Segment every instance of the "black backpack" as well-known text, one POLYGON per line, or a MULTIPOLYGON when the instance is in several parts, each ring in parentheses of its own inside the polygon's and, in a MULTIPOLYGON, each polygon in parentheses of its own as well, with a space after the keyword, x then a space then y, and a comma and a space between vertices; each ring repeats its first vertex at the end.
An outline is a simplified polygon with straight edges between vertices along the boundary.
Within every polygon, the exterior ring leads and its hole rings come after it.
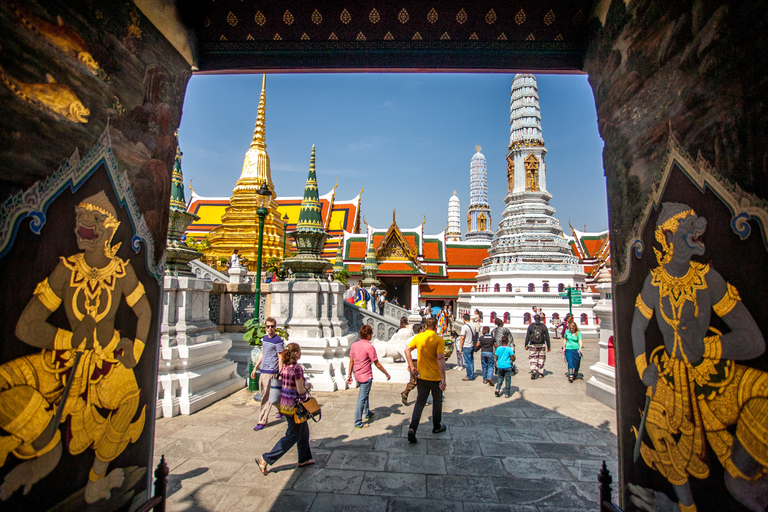
POLYGON ((538 324, 534 324, 532 334, 532 338, 530 343, 538 345, 544 343, 544 338, 542 330, 543 325, 538 324))

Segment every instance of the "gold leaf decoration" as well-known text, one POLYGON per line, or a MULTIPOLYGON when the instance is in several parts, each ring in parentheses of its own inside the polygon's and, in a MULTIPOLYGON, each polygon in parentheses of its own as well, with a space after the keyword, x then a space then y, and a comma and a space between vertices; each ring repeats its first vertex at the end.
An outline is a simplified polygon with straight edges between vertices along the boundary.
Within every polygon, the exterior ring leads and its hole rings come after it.
POLYGON ((428 22, 432 24, 434 24, 438 19, 438 14, 434 7, 428 12, 427 18, 428 22))
POLYGON ((563 41, 563 37, 562 34, 558 34, 555 38, 554 40, 557 41, 563 41))
POLYGON ((584 20, 584 14, 583 10, 580 10, 576 12, 576 13, 573 17, 573 22, 576 26, 577 25, 581 24, 584 20))
POLYGON ((222 41, 226 41, 227 39, 223 34, 221 35, 219 40, 222 41))
POLYGON ((356 37, 356 40, 359 41, 366 41, 366 37, 364 36, 363 32, 359 32, 356 37))
POLYGON ((554 12, 551 8, 545 15, 544 17, 544 21, 545 25, 549 26, 550 25, 555 21, 555 16, 554 12))
POLYGON ((311 21, 317 25, 319 25, 322 21, 322 16, 317 9, 315 9, 311 16, 311 21))
POLYGON ((306 33, 302 33, 302 35, 300 39, 303 40, 308 40, 310 39, 308 35, 306 33))
POLYGON ((338 38, 334 32, 331 32, 331 33, 328 39, 330 40, 337 41, 338 39, 338 38))
POLYGON ((523 24, 525 22, 526 18, 526 17, 525 13, 523 9, 519 9, 521 10, 516 14, 515 18, 515 22, 519 25, 523 24))
POLYGON ((254 40, 254 39, 251 34, 248 34, 246 38, 246 40, 254 40))
POLYGON ((256 23, 260 26, 262 26, 266 23, 266 19, 264 15, 259 11, 257 11, 254 19, 256 23))
POLYGON ((281 41, 282 39, 278 32, 277 32, 273 38, 273 40, 277 41, 281 41))
POLYGON ((497 40, 507 40, 507 37, 503 31, 498 37, 497 40))
POLYGON ((294 22, 294 18, 292 14, 291 14, 289 10, 286 10, 283 17, 283 20, 285 24, 290 25, 294 22))
POLYGON ((388 40, 389 41, 394 40, 394 38, 392 34, 388 31, 384 37, 384 40, 388 40))
POLYGON ((472 40, 478 40, 478 37, 476 33, 474 32, 470 35, 469 39, 472 40))
POLYGON ((373 8, 369 14, 369 21, 374 24, 379 22, 380 20, 380 15, 376 9, 377 8, 373 8))
POLYGON ((210 26, 211 22, 210 18, 207 17, 203 20, 203 24, 206 28, 210 26))
POLYGON ((409 15, 405 8, 402 8, 398 15, 398 20, 403 24, 407 23, 409 19, 409 15))
POLYGON ((237 25, 238 21, 237 17, 236 17, 232 11, 230 11, 227 15, 226 19, 229 25, 233 26, 233 27, 237 25))
POLYGON ((535 41, 535 38, 533 34, 531 33, 526 37, 526 41, 535 41))
POLYGON ((494 24, 497 20, 497 16, 493 8, 486 14, 485 21, 489 24, 494 24))
POLYGON ((422 40, 421 34, 420 36, 419 32, 416 32, 412 38, 412 40, 417 41, 417 40, 420 41, 422 40))
POLYGON ((340 19, 342 23, 346 24, 350 23, 351 19, 351 16, 347 9, 343 9, 343 10, 340 15, 340 19))
POLYGON ((442 40, 450 40, 450 37, 448 33, 446 32, 444 32, 440 38, 442 40))
POLYGON ((460 24, 462 24, 467 21, 468 17, 466 11, 462 8, 461 8, 456 17, 456 21, 460 24))

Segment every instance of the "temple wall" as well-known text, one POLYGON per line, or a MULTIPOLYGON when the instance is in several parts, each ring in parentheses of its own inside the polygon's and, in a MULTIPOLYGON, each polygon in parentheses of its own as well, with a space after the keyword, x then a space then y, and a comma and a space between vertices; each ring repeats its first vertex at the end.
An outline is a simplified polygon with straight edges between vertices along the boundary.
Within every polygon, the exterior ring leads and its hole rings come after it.
MULTIPOLYGON (((188 64, 131 2, 23 2, 0 2, 0 209, 0 299, 1 323, 0 364, 27 356, 37 361, 42 349, 27 343, 51 344, 50 329, 73 333, 82 322, 64 311, 84 307, 71 297, 73 292, 86 293, 77 282, 52 277, 55 268, 69 276, 76 275, 59 261, 82 253, 76 238, 75 207, 85 199, 102 191, 120 223, 109 246, 121 244, 115 255, 125 261, 144 287, 146 300, 125 299, 132 291, 119 270, 110 270, 98 286, 98 315, 101 355, 86 348, 76 371, 100 380, 100 403, 93 387, 72 390, 68 400, 90 396, 87 408, 101 420, 118 407, 136 407, 127 446, 117 450, 106 471, 122 471, 124 478, 109 500, 97 499, 106 510, 128 509, 145 500, 154 433, 159 309, 172 171, 176 146, 174 134, 180 122, 182 102, 190 73, 188 64), (49 301, 43 314, 33 293, 40 282, 47 278, 62 302, 49 301), (132 370, 119 360, 143 336, 146 345, 132 370), (25 343, 16 334, 21 323, 38 332, 25 343), (138 389, 138 405, 128 404, 124 389, 138 389), (29 304, 37 304, 37 313, 20 323, 21 314, 29 304), (124 346, 108 348, 113 332, 124 346), (109 296, 115 309, 104 310, 109 296), (112 405, 105 403, 107 394, 115 398, 112 405)), ((49 475, 23 492, 5 486, 0 508, 10 510, 82 510, 93 497, 84 491, 94 459, 94 446, 88 443, 79 453, 68 433, 75 417, 68 412, 61 418, 63 453, 49 475)), ((8 415, 28 402, 13 389, 24 389, 36 397, 41 383, 23 386, 16 380, 9 391, 5 373, 0 394, 3 427, 13 428, 8 415)), ((63 405, 60 383, 57 391, 46 394, 40 407, 26 412, 45 416, 63 405)), ((0 482, 25 462, 15 452, 1 453, 0 482)), ((71 373, 73 350, 45 351, 48 357, 61 358, 50 365, 71 373)), ((85 416, 85 432, 97 443, 106 435, 85 416)), ((3 449, 20 440, 2 430, 3 449)), ((34 371, 36 379, 49 379, 53 373, 38 366, 34 371)), ((120 435, 112 431, 103 448, 120 435)))
MULTIPOLYGON (((703 286, 696 292, 700 304, 717 304, 721 297, 715 296, 713 269, 738 290, 741 300, 753 319, 725 320, 705 305, 701 311, 689 305, 687 322, 706 322, 724 332, 757 327, 762 335, 740 338, 738 342, 765 345, 764 337, 768 331, 768 282, 766 244, 766 216, 768 148, 764 143, 768 130, 766 68, 765 12, 757 2, 665 2, 608 0, 599 3, 584 67, 594 90, 600 133, 605 142, 604 164, 607 183, 614 286, 620 456, 624 507, 628 505, 625 483, 636 483, 660 491, 676 502, 674 489, 660 471, 650 469, 643 457, 633 463, 634 435, 631 428, 638 426, 646 389, 635 367, 631 336, 636 298, 650 272, 659 266, 654 250, 662 250, 654 234, 663 202, 685 203, 708 222, 702 238, 705 254, 694 256, 692 260, 711 265, 703 286)), ((693 457, 705 457, 709 475, 705 478, 688 478, 698 510, 743 510, 723 484, 728 474, 709 447, 694 452, 693 457)), ((663 342, 656 311, 645 332, 646 355, 663 342)), ((742 362, 747 366, 768 371, 768 357, 765 353, 742 362)), ((753 489, 741 496, 764 500, 768 497, 765 490, 753 489)), ((702 346, 701 335, 696 334, 688 347, 702 346)), ((764 438, 755 453, 768 454, 764 438)), ((768 420, 762 412, 756 420, 764 426, 768 420)), ((652 445, 648 433, 644 443, 652 445)), ((747 392, 759 392, 753 385, 747 392)))

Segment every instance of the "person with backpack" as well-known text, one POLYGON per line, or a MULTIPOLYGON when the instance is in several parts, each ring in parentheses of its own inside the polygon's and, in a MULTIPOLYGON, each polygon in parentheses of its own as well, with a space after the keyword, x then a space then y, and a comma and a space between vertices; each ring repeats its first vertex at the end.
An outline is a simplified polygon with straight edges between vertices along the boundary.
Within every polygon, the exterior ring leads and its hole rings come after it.
POLYGON ((367 309, 367 304, 369 296, 368 291, 364 287, 361 280, 359 280, 356 285, 355 300, 355 305, 363 309, 367 309))
POLYGON ((537 314, 534 317, 535 323, 530 325, 527 331, 524 348, 529 351, 529 360, 531 371, 531 379, 534 380, 539 377, 543 377, 543 370, 546 358, 546 352, 551 351, 549 333, 547 327, 541 323, 541 316, 537 314))
POLYGON ((465 313, 463 319, 465 323, 461 330, 460 341, 461 353, 463 356, 463 360, 466 371, 466 377, 461 380, 465 381, 470 381, 474 380, 474 346, 478 339, 476 330, 475 330, 470 322, 470 315, 465 313))
MULTIPOLYGON (((505 327, 503 322, 501 318, 496 318, 494 322, 496 326, 491 333, 496 347, 501 346, 501 339, 506 336, 510 347, 514 352, 515 347, 513 335, 509 329, 505 327)), ((511 365, 511 370, 513 374, 517 374, 517 369, 513 362, 511 365)))
POLYGON ((494 385, 493 378, 495 366, 494 352, 497 346, 493 338, 490 334, 490 330, 488 326, 484 326, 482 335, 479 336, 479 340, 476 344, 476 350, 480 350, 481 354, 481 360, 483 380, 483 384, 489 383, 492 387, 494 385))

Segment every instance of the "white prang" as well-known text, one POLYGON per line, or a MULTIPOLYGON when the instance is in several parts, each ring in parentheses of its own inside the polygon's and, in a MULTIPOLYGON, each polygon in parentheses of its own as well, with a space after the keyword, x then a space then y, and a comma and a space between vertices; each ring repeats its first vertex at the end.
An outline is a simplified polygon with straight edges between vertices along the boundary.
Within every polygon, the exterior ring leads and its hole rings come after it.
MULTIPOLYGON (((569 287, 586 289, 582 292, 583 305, 573 306, 573 314, 584 338, 597 338, 595 315, 592 310, 597 295, 586 288, 586 275, 577 258, 571 251, 559 221, 553 216, 555 209, 548 204, 552 196, 546 189, 547 171, 544 158, 547 151, 543 139, 536 78, 529 74, 517 74, 512 82, 510 116, 510 148, 507 158, 513 162, 514 176, 504 200, 506 204, 487 258, 478 270, 477 286, 459 294, 457 317, 465 313, 473 314, 476 308, 483 313, 483 325, 493 327, 491 315, 509 321, 505 325, 511 330, 519 348, 533 317, 533 306, 541 309, 550 331, 550 337, 554 339, 555 313, 562 321, 569 311, 569 303, 559 295, 569 287)), ((505 186, 504 178, 500 175, 494 179, 493 186, 505 186)), ((553 349, 558 347, 559 340, 553 342, 553 349)))

